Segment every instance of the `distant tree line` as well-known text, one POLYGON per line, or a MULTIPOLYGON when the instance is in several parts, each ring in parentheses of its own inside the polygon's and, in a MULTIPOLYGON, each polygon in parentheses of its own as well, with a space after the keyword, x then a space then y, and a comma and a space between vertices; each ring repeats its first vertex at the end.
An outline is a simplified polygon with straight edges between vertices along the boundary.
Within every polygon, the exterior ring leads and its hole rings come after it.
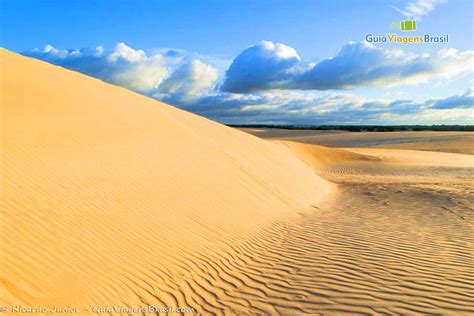
POLYGON ((268 128, 292 130, 338 130, 354 132, 384 132, 407 131, 474 131, 474 125, 392 125, 388 126, 374 125, 282 125, 260 124, 230 124, 226 126, 238 128, 268 128))

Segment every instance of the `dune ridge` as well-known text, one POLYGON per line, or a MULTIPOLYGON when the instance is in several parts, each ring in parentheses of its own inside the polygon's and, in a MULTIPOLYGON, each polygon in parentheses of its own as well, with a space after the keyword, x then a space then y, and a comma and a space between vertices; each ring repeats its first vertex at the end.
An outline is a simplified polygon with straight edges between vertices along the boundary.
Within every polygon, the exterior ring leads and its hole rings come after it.
POLYGON ((186 286, 192 294, 183 293, 176 285, 191 274, 203 274, 191 264, 200 256, 206 259, 277 219, 296 216, 297 212, 316 204, 333 190, 331 184, 317 176, 310 167, 296 157, 284 146, 274 144, 126 90, 56 66, 12 53, 2 49, 0 53, 1 67, 1 119, 2 123, 1 214, 0 290, 2 303, 89 305, 95 303, 111 303, 142 304, 145 296, 157 304, 194 306, 211 293, 202 293, 191 284, 186 286), (134 292, 137 282, 145 282, 139 293, 134 292), (167 286, 175 287, 176 293, 166 292, 167 286))
POLYGON ((346 149, 330 148, 322 146, 310 144, 300 143, 292 141, 280 140, 273 141, 284 145, 291 149, 293 153, 313 168, 317 170, 332 165, 343 162, 357 161, 364 162, 378 162, 382 160, 378 157, 374 156, 369 153, 358 153, 354 151, 352 152, 346 149))

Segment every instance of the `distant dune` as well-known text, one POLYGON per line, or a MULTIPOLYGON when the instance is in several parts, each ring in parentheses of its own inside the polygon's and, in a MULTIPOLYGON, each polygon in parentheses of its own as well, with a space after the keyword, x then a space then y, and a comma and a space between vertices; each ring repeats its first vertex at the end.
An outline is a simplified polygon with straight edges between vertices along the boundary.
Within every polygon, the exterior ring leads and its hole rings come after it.
MULTIPOLYGON (((126 90, 56 66, 1 50, 2 132, 1 200, 0 303, 47 304, 139 303, 144 298, 159 305, 197 305, 183 299, 182 288, 176 288, 176 280, 185 280, 187 275, 199 272, 192 262, 230 247, 240 238, 279 218, 291 216, 317 203, 331 191, 331 185, 317 176, 309 166, 291 154, 287 147, 265 141, 126 90), (162 284, 156 293, 150 294, 151 289, 162 284)), ((193 291, 193 284, 187 284, 188 291, 193 291)))
MULTIPOLYGON (((52 313, 49 308, 80 308, 80 314, 142 314, 132 308, 151 306, 189 309, 174 312, 208 315, 427 315, 472 315, 474 279, 474 212, 472 182, 473 155, 374 148, 380 145, 409 143, 418 148, 436 148, 449 142, 453 151, 456 134, 425 135, 393 134, 389 136, 341 133, 281 135, 268 141, 222 125, 126 90, 56 66, 1 50, 1 90, 0 306, 47 307, 47 311, 37 310, 30 314, 52 313), (323 139, 340 149, 308 144, 323 139), (432 147, 434 137, 443 140, 432 147)), ((462 135, 463 153, 472 152, 469 135, 462 135)))

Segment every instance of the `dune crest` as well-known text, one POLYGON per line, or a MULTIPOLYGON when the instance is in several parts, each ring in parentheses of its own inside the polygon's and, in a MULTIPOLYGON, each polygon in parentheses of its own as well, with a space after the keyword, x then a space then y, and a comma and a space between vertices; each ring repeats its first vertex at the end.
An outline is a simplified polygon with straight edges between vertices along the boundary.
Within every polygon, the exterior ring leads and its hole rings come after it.
POLYGON ((0 304, 71 304, 82 306, 120 302, 127 305, 198 306, 211 294, 193 284, 193 274, 211 274, 216 270, 201 271, 192 263, 198 260, 211 260, 212 254, 232 248, 238 241, 277 219, 295 215, 299 211, 317 203, 332 191, 332 186, 313 172, 312 168, 293 155, 286 146, 274 144, 126 90, 66 69, 12 53, 2 49, 0 53, 1 73, 1 201, 0 304))
POLYGON ((293 142, 294 141, 279 140, 272 142, 277 142, 290 148, 295 154, 297 156, 315 169, 318 170, 324 167, 343 162, 356 161, 367 162, 380 161, 380 158, 366 154, 361 154, 337 148, 331 148, 317 145, 293 142))

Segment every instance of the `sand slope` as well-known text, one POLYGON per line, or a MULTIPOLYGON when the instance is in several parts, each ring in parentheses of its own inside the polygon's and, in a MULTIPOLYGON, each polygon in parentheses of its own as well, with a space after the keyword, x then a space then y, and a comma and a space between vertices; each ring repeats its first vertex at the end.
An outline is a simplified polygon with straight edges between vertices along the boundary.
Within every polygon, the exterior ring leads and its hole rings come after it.
POLYGON ((271 143, 98 80, 42 62, 1 50, 1 196, 0 303, 38 305, 70 304, 84 306, 96 304, 121 303, 131 306, 147 304, 202 307, 201 312, 217 310, 211 303, 214 299, 208 284, 196 284, 199 275, 207 277, 219 272, 214 269, 195 266, 198 260, 212 261, 211 256, 228 249, 266 224, 290 216, 316 203, 331 191, 331 186, 316 175, 309 166, 294 156, 286 146, 271 143))
POLYGON ((351 152, 347 150, 332 148, 316 145, 288 141, 278 140, 276 142, 286 146, 301 159, 309 164, 313 168, 317 170, 337 163, 353 161, 366 162, 377 162, 381 161, 380 158, 374 156, 367 153, 360 154, 356 152, 351 152))

